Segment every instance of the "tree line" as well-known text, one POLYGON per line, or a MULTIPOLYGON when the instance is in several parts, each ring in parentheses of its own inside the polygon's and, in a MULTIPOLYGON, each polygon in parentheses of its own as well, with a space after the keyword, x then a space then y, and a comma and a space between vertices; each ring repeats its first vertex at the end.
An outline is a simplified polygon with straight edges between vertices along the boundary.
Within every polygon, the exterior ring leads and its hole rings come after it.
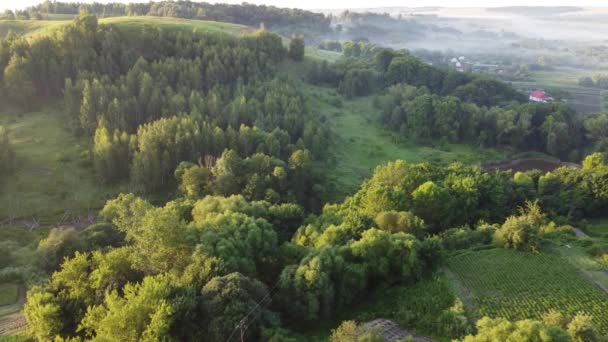
POLYGON ((332 64, 325 62, 316 62, 312 64, 308 72, 308 80, 315 84, 324 84, 337 87, 341 93, 349 97, 368 95, 390 86, 403 83, 418 87, 426 87, 431 93, 445 96, 453 95, 466 102, 471 102, 481 106, 494 106, 514 102, 524 102, 526 97, 505 83, 487 77, 437 68, 426 64, 411 55, 405 50, 396 51, 371 44, 362 42, 348 42, 343 44, 343 52, 345 58, 332 64))
POLYGON ((608 75, 604 74, 598 74, 600 73, 596 74, 591 77, 587 76, 588 77, 583 77, 578 80, 578 84, 584 87, 594 87, 602 89, 608 89, 608 75))
POLYGON ((28 13, 28 18, 43 18, 48 14, 78 14, 83 10, 100 17, 129 16, 156 16, 227 22, 257 27, 262 23, 270 30, 289 36, 296 34, 304 34, 310 37, 321 35, 331 32, 330 24, 332 18, 321 14, 294 8, 279 8, 274 6, 258 5, 246 3, 236 5, 220 3, 214 4, 204 2, 182 1, 177 2, 169 1, 124 4, 120 3, 70 3, 47 0, 41 4, 29 7, 22 13, 28 13))
MULTIPOLYGON (((182 190, 185 196, 158 206, 132 194, 123 194, 107 202, 100 215, 103 222, 81 231, 56 229, 38 246, 53 277, 29 291, 25 314, 34 336, 40 340, 64 338, 127 340, 161 339, 224 341, 232 335, 244 316, 246 321, 245 337, 254 340, 279 340, 294 338, 295 334, 285 327, 305 327, 331 317, 381 284, 410 284, 433 272, 440 264, 445 250, 468 248, 492 243, 519 250, 538 251, 540 237, 552 234, 572 234, 571 228, 550 222, 549 216, 564 223, 604 212, 608 203, 607 186, 608 165, 604 155, 595 154, 586 158, 582 169, 562 168, 544 175, 537 171, 512 174, 506 171, 486 172, 478 167, 455 164, 445 167, 397 161, 378 167, 357 193, 342 203, 326 205, 320 214, 306 217, 304 209, 298 204, 246 199, 248 192, 230 196, 211 194, 206 186, 192 186, 186 179, 187 172, 214 173, 192 164, 181 164, 176 174, 183 177, 182 190), (206 196, 193 196, 192 189, 202 189, 206 196), (138 324, 118 324, 126 319, 138 324)), ((442 326, 452 326, 446 334, 461 339, 467 331, 467 319, 460 310, 442 316, 442 326)), ((488 322, 476 328, 478 337, 496 333, 488 322)), ((573 336, 584 330, 593 333, 593 326, 568 332, 573 336)), ((217 161, 215 168, 224 168, 230 161, 217 161)), ((577 317, 589 323, 590 318, 577 317)))
POLYGON ((509 147, 516 150, 537 150, 563 159, 577 161, 593 145, 604 139, 597 134, 592 134, 586 127, 596 131, 603 126, 592 127, 591 122, 596 119, 582 116, 562 103, 540 104, 513 104, 501 106, 486 107, 462 100, 456 96, 442 96, 431 94, 427 89, 401 84, 389 88, 375 99, 375 106, 381 110, 380 119, 382 125, 397 132, 401 136, 420 141, 437 140, 454 143, 468 143, 480 146, 493 147, 509 147))
MULTIPOLYGON (((231 336, 240 319, 252 312, 254 317, 247 316, 246 338, 267 340, 287 338, 292 333, 281 327, 281 319, 315 322, 351 302, 377 281, 402 282, 415 280, 433 268, 435 257, 432 245, 418 240, 413 235, 370 229, 356 240, 321 248, 304 248, 284 241, 304 220, 303 210, 298 205, 286 204, 275 205, 264 201, 249 202, 239 195, 228 197, 209 196, 197 201, 175 200, 159 208, 134 195, 122 195, 107 203, 100 215, 110 224, 105 226, 114 238, 107 240, 108 246, 91 251, 84 242, 80 251, 72 251, 48 282, 29 291, 25 314, 37 339, 65 338, 138 340, 143 339, 163 339, 224 341, 231 336), (124 318, 136 320, 137 324, 118 324, 124 318)), ((48 243, 58 253, 68 244, 48 243)))

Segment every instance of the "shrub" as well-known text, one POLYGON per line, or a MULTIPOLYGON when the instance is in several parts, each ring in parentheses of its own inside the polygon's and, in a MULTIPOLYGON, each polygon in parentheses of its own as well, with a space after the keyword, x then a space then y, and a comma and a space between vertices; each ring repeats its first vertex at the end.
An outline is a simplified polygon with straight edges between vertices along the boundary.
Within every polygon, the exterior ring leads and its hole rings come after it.
POLYGON ((86 244, 81 234, 76 229, 72 228, 63 229, 59 228, 53 228, 50 232, 48 237, 40 242, 37 250, 41 266, 48 272, 52 272, 58 269, 64 258, 73 256, 76 251, 82 251, 86 250, 86 244))

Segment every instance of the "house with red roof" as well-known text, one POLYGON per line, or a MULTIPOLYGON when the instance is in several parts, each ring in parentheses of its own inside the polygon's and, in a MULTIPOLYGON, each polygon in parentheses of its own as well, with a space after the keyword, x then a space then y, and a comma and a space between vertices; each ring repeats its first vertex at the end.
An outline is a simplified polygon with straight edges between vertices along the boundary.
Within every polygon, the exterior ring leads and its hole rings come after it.
POLYGON ((544 103, 549 102, 553 100, 553 98, 547 95, 544 91, 540 90, 533 90, 529 95, 529 100, 535 102, 540 102, 544 103))

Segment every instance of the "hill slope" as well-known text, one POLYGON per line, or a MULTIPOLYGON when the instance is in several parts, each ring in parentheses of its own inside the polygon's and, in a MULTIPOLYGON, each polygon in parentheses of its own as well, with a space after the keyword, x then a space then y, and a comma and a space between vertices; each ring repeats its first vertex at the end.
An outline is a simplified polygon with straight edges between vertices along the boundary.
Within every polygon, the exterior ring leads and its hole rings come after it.
MULTIPOLYGON (((140 30, 146 25, 150 25, 170 30, 194 30, 208 32, 222 32, 234 35, 238 35, 253 29, 247 26, 236 24, 221 22, 161 17, 144 16, 137 17, 120 17, 104 18, 99 20, 99 24, 107 24, 114 25, 127 33, 132 30, 140 30)), ((73 20, 0 20, 0 37, 3 37, 11 31, 29 37, 36 37, 49 34, 65 25, 69 24, 73 20)))

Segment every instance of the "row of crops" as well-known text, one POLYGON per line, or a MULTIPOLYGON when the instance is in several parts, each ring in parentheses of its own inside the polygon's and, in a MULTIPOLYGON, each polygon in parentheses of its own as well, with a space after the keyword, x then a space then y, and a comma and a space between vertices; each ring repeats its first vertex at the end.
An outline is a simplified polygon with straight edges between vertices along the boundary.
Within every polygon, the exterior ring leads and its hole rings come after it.
POLYGON ((504 317, 513 320, 529 318, 539 318, 551 309, 556 309, 565 314, 573 315, 581 311, 591 314, 597 327, 601 333, 608 335, 608 295, 581 276, 568 261, 558 256, 543 254, 531 254, 503 249, 491 249, 458 255, 449 259, 448 267, 472 294, 481 316, 504 317))

